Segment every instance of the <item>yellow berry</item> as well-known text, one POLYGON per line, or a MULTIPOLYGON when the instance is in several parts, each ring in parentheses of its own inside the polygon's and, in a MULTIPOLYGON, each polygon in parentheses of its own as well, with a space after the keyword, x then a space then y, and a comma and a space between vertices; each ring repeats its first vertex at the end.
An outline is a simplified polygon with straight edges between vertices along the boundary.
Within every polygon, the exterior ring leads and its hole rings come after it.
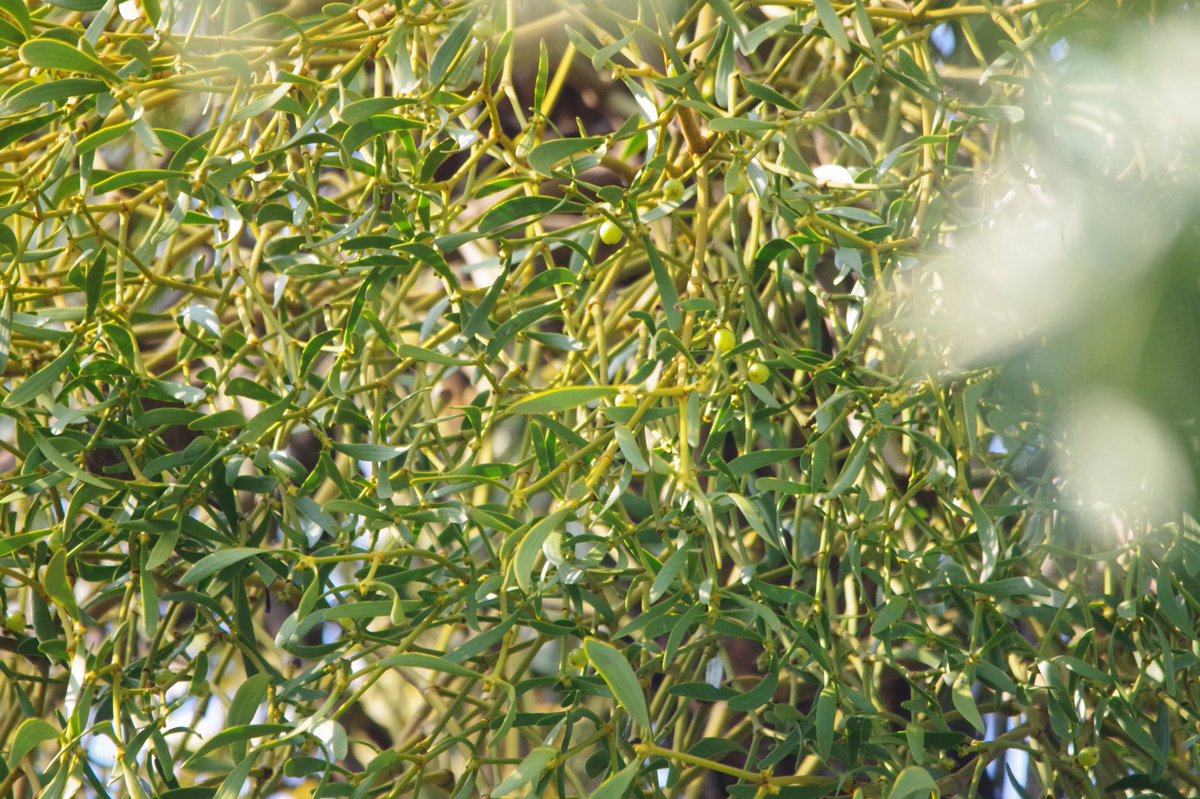
POLYGON ((681 180, 673 178, 666 181, 663 187, 663 195, 666 200, 670 202, 675 202, 681 199, 685 192, 685 186, 681 180))
POLYGON ((600 239, 604 244, 612 246, 618 244, 624 238, 624 234, 620 227, 610 220, 605 220, 601 225, 599 229, 599 235, 600 239))
POLYGON ((1099 760, 1099 753, 1097 747, 1085 747, 1077 753, 1076 760, 1079 765, 1084 768, 1089 769, 1095 766, 1099 760))
POLYGON ((765 364, 758 362, 751 362, 747 368, 747 377, 751 382, 760 384, 766 382, 770 375, 770 370, 765 364))
POLYGON ((17 633, 23 633, 27 625, 27 621, 24 613, 18 611, 8 614, 4 623, 6 628, 12 632, 17 633))
POLYGON ((619 407, 631 407, 637 404, 636 398, 628 392, 623 391, 618 393, 615 399, 615 404, 619 407))
POLYGON ((567 661, 570 666, 577 669, 582 669, 587 665, 588 661, 587 657, 582 649, 577 648, 570 651, 567 656, 567 661))
POLYGON ((715 330, 712 336, 713 344, 717 352, 725 354, 731 351, 736 345, 736 339, 734 334, 729 328, 722 327, 715 330))

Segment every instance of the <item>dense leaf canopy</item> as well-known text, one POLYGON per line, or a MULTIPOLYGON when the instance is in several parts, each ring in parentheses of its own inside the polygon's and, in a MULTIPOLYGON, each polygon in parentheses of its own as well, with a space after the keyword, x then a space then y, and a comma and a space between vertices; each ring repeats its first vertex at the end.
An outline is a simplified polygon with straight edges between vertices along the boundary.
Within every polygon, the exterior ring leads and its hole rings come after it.
POLYGON ((28 797, 601 797, 1000 796, 1200 795, 1199 534, 1188 505, 1195 483, 1200 288, 1194 267, 1200 128, 1186 6, 1167 18, 1167 3, 1070 0, 695 0, 308 3, 160 0, 0 0, 0 602, 0 795, 28 797))

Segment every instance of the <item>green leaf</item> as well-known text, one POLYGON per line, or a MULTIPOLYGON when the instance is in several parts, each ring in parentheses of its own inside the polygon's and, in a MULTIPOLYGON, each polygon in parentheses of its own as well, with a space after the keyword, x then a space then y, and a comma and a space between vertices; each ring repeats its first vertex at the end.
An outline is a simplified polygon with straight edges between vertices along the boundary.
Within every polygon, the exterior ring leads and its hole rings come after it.
POLYGON ((916 724, 909 724, 906 729, 906 741, 909 752, 918 765, 924 764, 926 757, 925 742, 925 732, 924 728, 916 724))
POLYGON ((532 168, 543 175, 550 176, 555 165, 562 160, 593 149, 601 145, 605 139, 601 137, 586 137, 584 138, 569 138, 557 139, 541 143, 531 150, 527 159, 532 168))
POLYGON ((231 123, 236 123, 259 116, 271 108, 288 94, 291 88, 291 84, 283 83, 267 94, 242 107, 229 118, 231 123))
POLYGON ((499 797, 511 795, 519 791, 527 785, 535 787, 545 769, 558 753, 558 749, 550 746, 541 746, 533 749, 511 774, 507 777, 490 793, 494 796, 499 797))
POLYGON ((813 0, 813 4, 822 27, 828 33, 839 49, 845 52, 849 52, 851 48, 847 34, 839 16, 829 0, 813 0))
POLYGON ((680 572, 686 564, 688 551, 687 547, 679 547, 666 561, 653 582, 649 594, 650 602, 655 603, 664 595, 680 572))
POLYGON ((618 392, 619 388, 608 386, 569 386, 543 391, 515 402, 508 410, 511 415, 531 415, 551 413, 572 409, 601 399, 613 396, 618 392))
POLYGON ((1028 577, 1013 577, 967 586, 972 590, 981 594, 999 597, 1022 596, 1050 596, 1051 592, 1049 588, 1028 577))
POLYGON ((388 656, 384 658, 375 665, 379 668, 406 668, 436 671, 456 676, 479 680, 485 679, 483 675, 444 658, 420 653, 402 653, 388 656))
POLYGON ((613 429, 614 436, 625 459, 636 469, 641 472, 647 472, 651 469, 641 450, 637 439, 628 428, 622 425, 616 425, 613 429))
POLYGON ((23 406, 44 393, 48 392, 53 384, 57 382, 68 366, 75 361, 75 350, 78 342, 73 338, 69 345, 56 359, 21 383, 4 399, 3 407, 10 408, 15 408, 23 406))
POLYGON ((748 94, 758 99, 781 108, 797 112, 802 110, 796 103, 769 87, 742 76, 742 82, 748 94))
POLYGON ((243 427, 246 423, 246 419, 239 409, 229 409, 200 417, 190 421, 187 425, 188 429, 196 431, 208 431, 243 427))
POLYGON ((101 10, 104 6, 107 0, 45 0, 50 5, 60 7, 71 11, 84 12, 93 12, 101 10))
POLYGON ((938 799, 940 793, 937 784, 929 773, 923 768, 916 766, 910 766, 901 771, 888 794, 888 799, 938 799))
POLYGON ((45 742, 58 739, 60 732, 48 722, 38 718, 30 718, 22 722, 13 737, 7 761, 10 772, 16 769, 22 759, 39 745, 45 742))
POLYGON ((560 528, 573 512, 570 508, 562 508, 543 518, 533 525, 520 541, 515 555, 513 568, 518 585, 527 594, 532 593, 532 574, 535 563, 544 543, 550 534, 560 528))
POLYGON ((635 38, 636 30, 632 30, 621 38, 607 45, 596 50, 590 57, 593 68, 598 72, 606 67, 611 63, 613 56, 626 47, 635 38))
POLYGON ((263 553, 267 550, 255 547, 235 547, 217 551, 207 555, 193 565, 180 579, 179 584, 184 587, 194 585, 227 568, 241 563, 247 559, 263 553))
POLYGON ((25 0, 0 0, 0 11, 6 14, 16 21, 25 36, 29 36, 32 32, 32 21, 28 6, 26 4, 25 0))
POLYGON ((778 127, 777 123, 738 117, 717 117, 709 121, 709 127, 714 131, 720 133, 737 133, 741 132, 759 134, 774 132, 778 127))
POLYGON ((751 690, 743 693, 728 702, 730 709, 741 712, 747 712, 758 709, 769 702, 774 697, 779 681, 779 672, 776 668, 770 672, 751 690))
POLYGON ((38 107, 46 103, 56 103, 74 97, 87 96, 106 91, 107 85, 104 81, 82 78, 69 78, 33 85, 8 98, 6 103, 10 112, 19 112, 38 107))
POLYGON ((1196 640, 1194 619, 1188 612, 1186 606, 1174 591, 1172 580, 1172 570, 1165 564, 1159 564, 1157 586, 1159 608, 1171 623, 1179 630, 1196 640))
POLYGON ((25 42, 19 50, 19 58, 30 66, 67 72, 84 73, 114 83, 122 82, 117 74, 87 53, 56 39, 40 38, 25 42))
POLYGON ((952 700, 955 708, 967 722, 971 723, 981 734, 986 732, 986 728, 971 691, 971 685, 965 673, 960 673, 953 683, 952 690, 952 700))
POLYGON ((14 308, 11 290, 5 290, 0 308, 0 375, 4 374, 10 359, 12 326, 14 308))
POLYGON ((43 584, 47 595, 57 604, 70 612, 72 616, 78 616, 80 611, 67 573, 66 566, 67 553, 65 549, 60 549, 54 553, 46 567, 43 580, 43 584))
POLYGON ((795 496, 813 493, 811 484, 778 479, 771 477, 757 478, 755 485, 758 490, 764 492, 773 492, 795 496))
POLYGON ((459 57, 470 35, 478 12, 473 11, 462 18, 451 31, 437 51, 430 65, 429 74, 429 81, 432 86, 438 86, 444 82, 455 62, 459 57))
POLYGON ((508 199, 498 204, 482 216, 478 224, 478 230, 485 234, 495 233, 519 222, 528 224, 552 212, 576 213, 582 210, 578 205, 562 199, 542 196, 524 196, 508 199))
POLYGON ((4 557, 29 545, 45 538, 50 534, 49 530, 44 531, 0 537, 0 557, 4 557))
POLYGON ((963 113, 1001 123, 1014 124, 1022 122, 1026 116, 1024 110, 1018 107, 1001 105, 992 105, 990 106, 960 106, 959 110, 963 113))
POLYGON ((855 7, 857 25, 863 39, 872 52, 874 59, 877 63, 883 60, 885 54, 882 46, 878 38, 875 34, 873 23, 863 0, 855 0, 855 7))
POLYGON ((515 614, 510 614, 505 620, 485 632, 475 636, 446 654, 445 660, 458 664, 470 659, 496 645, 514 625, 519 617, 515 614))
POLYGON ((1087 679, 1105 686, 1110 686, 1114 683, 1112 677, 1088 663, 1078 658, 1064 655, 1055 658, 1058 662, 1073 672, 1087 679))
POLYGON ((333 448, 340 453, 347 455, 356 460, 380 463, 392 460, 408 452, 408 447, 399 447, 375 444, 361 444, 333 442, 333 448))
POLYGON ((764 539, 777 549, 783 551, 785 548, 776 531, 773 527, 769 526, 760 509, 753 501, 742 495, 735 493, 729 493, 724 495, 735 504, 754 530, 764 539))
POLYGON ((796 460, 807 451, 802 448, 795 448, 791 449, 773 449, 756 451, 738 457, 729 463, 729 469, 739 480, 758 469, 777 463, 796 460))
MULTIPOLYGON (((384 114, 403 102, 400 97, 369 97, 348 104, 341 112, 341 119, 347 125, 352 125, 378 115, 384 114)), ((413 127, 418 128, 422 126, 417 123, 413 127)))
POLYGON ((998 561, 1000 553, 1000 545, 999 538, 994 525, 990 517, 973 495, 969 493, 967 497, 975 522, 981 550, 981 563, 979 575, 979 581, 986 581, 992 576, 998 561))
POLYGON ((815 727, 818 756, 823 760, 828 760, 832 747, 837 706, 837 695, 831 688, 825 688, 820 694, 816 704, 815 715, 815 727))
POLYGON ((160 533, 152 548, 146 563, 146 568, 152 570, 159 568, 167 561, 174 552, 175 547, 182 533, 182 524, 174 524, 165 531, 160 533))
POLYGON ((624 799, 628 793, 641 767, 638 762, 634 761, 604 781, 591 795, 591 799, 624 799))
POLYGON ((188 178, 188 173, 179 170, 159 169, 139 169, 116 174, 97 182, 92 189, 97 194, 118 191, 123 189, 166 180, 188 178))
POLYGON ((869 440, 865 434, 856 440, 853 453, 843 467, 842 471, 833 487, 829 491, 828 496, 831 498, 839 496, 851 488, 857 480, 863 468, 872 449, 873 439, 869 440))
POLYGON ((85 317, 88 321, 94 319, 101 297, 107 264, 107 254, 106 250, 101 250, 90 262, 87 270, 85 284, 86 294, 85 317))
POLYGON ((539 50, 538 67, 535 79, 534 90, 534 98, 533 107, 540 110, 543 106, 543 103, 548 80, 549 64, 548 52, 544 38, 539 38, 539 50))
POLYGON ((310 497, 300 496, 293 500, 297 511, 303 519, 315 525, 330 535, 336 537, 341 531, 341 526, 329 515, 310 497))
POLYGON ((238 799, 242 792, 243 787, 250 774, 258 755, 257 751, 253 751, 232 768, 220 785, 213 799, 238 799))
MULTIPOLYGON (((230 747, 241 744, 243 749, 246 742, 254 738, 273 737, 291 730, 293 726, 286 724, 242 724, 227 727, 206 741, 182 764, 184 768, 193 770, 198 762, 208 754, 224 747, 230 747)), ((232 704, 231 709, 237 706, 232 704)))
POLYGON ((473 361, 466 359, 456 358, 417 346, 401 344, 397 348, 397 353, 400 357, 409 358, 417 362, 432 363, 447 366, 462 366, 471 365, 473 361))
MULTIPOLYGON (((270 674, 260 673, 246 679, 237 689, 230 703, 230 707, 225 723, 227 730, 250 724, 259 707, 266 701, 269 687, 274 679, 270 674)), ((230 743, 230 752, 234 762, 238 762, 246 756, 247 746, 245 741, 230 743)), ((274 725, 282 727, 281 732, 289 728, 284 725, 274 725)))
POLYGON ((241 443, 257 443, 273 427, 282 419, 291 406, 290 398, 285 397, 258 414, 254 415, 236 440, 241 443))
POLYGON ((649 712, 641 686, 632 668, 620 651, 611 645, 591 637, 584 640, 583 649, 593 667, 609 687, 619 705, 629 714, 630 718, 648 734, 651 729, 649 712))
POLYGON ((130 121, 106 127, 102 127, 80 140, 76 147, 76 155, 85 155, 94 151, 107 144, 120 138, 137 124, 130 121))
POLYGON ((877 617, 871 628, 871 635, 878 638, 881 633, 885 632, 897 621, 903 616, 908 609, 910 604, 908 599, 903 596, 892 596, 879 612, 877 617))
POLYGON ((682 328, 683 319, 681 311, 678 307, 679 297, 673 280, 670 273, 648 234, 643 237, 642 242, 648 257, 667 321, 671 329, 678 332, 682 328))

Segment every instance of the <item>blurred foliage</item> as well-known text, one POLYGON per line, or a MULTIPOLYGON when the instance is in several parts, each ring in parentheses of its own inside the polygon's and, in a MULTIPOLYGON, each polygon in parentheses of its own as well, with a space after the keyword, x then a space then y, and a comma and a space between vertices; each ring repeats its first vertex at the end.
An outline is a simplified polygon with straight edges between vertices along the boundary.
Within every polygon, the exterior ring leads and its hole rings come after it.
POLYGON ((1186 4, 1073 0, 857 0, 387 3, 143 0, 0 0, 0 511, 0 748, 0 796, 199 799, 249 797, 826 797, 1200 795, 1199 533, 1189 505, 1196 459, 1195 145, 1200 128, 1186 4))

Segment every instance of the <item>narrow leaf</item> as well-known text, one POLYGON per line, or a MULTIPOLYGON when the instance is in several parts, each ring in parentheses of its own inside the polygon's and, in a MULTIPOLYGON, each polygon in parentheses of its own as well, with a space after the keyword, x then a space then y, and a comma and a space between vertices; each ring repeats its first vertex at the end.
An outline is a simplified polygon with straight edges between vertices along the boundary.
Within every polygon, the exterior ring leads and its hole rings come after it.
POLYGON ((558 751, 555 747, 541 746, 533 749, 511 774, 505 779, 491 792, 492 796, 501 797, 510 795, 517 792, 527 785, 535 786, 549 763, 557 755, 558 751))
POLYGON ((813 2, 821 25, 830 36, 840 50, 849 53, 850 43, 847 34, 839 16, 829 0, 814 0, 813 2))
POLYGON ((594 149, 603 143, 603 138, 599 137, 557 139, 541 143, 531 150, 527 159, 531 167, 541 174, 549 176, 552 172, 554 166, 562 160, 583 152, 594 149))
POLYGON ((682 325, 682 313, 678 307, 679 297, 673 280, 658 251, 648 235, 641 240, 646 251, 664 309, 668 324, 672 330, 679 331, 682 325))
POLYGON ((40 744, 58 738, 60 732, 47 722, 37 718, 29 718, 22 723, 14 735, 8 758, 9 771, 13 771, 26 755, 40 744))
POLYGON ((27 379, 15 388, 3 402, 3 407, 12 408, 23 406, 47 391, 62 376, 68 365, 73 362, 77 341, 73 339, 60 356, 27 379))
POLYGON ((611 690, 617 702, 628 713, 632 720, 649 733, 651 727, 649 712, 641 686, 632 668, 621 652, 611 645, 594 638, 587 638, 583 645, 584 651, 592 665, 611 690))
POLYGON ((981 733, 985 733, 986 729, 983 720, 971 691, 970 683, 964 673, 959 675, 955 680, 952 689, 952 698, 955 709, 962 715, 963 719, 969 722, 981 733))
POLYGON ((654 580, 650 590, 649 597, 652 604, 664 595, 673 583, 675 578, 686 564, 688 551, 686 547, 680 547, 667 560, 654 580))
POLYGON ((25 42, 21 47, 19 53, 20 59, 31 66, 68 72, 84 73, 114 83, 120 83, 121 79, 116 73, 90 55, 57 39, 40 38, 25 42))
POLYGON ((483 675, 452 662, 445 658, 418 653, 401 653, 386 657, 376 665, 380 668, 409 668, 436 671, 456 676, 479 680, 483 679, 483 675))
POLYGON ((639 763, 635 761, 610 777, 601 784, 592 795, 590 799, 623 799, 628 793, 641 767, 639 763))
POLYGON ((540 392, 517 401, 509 409, 509 414, 525 415, 544 414, 572 409, 618 393, 618 388, 609 386, 569 386, 540 392))
POLYGON ((572 512, 569 508, 562 508, 534 524, 521 540, 514 559, 514 570, 519 587, 528 594, 532 592, 532 573, 538 554, 549 535, 561 526, 572 512))
POLYGON ((240 563, 249 558, 266 551, 256 547, 236 547, 217 551, 205 556, 188 570, 179 581, 181 586, 187 586, 194 585, 224 569, 240 563))

